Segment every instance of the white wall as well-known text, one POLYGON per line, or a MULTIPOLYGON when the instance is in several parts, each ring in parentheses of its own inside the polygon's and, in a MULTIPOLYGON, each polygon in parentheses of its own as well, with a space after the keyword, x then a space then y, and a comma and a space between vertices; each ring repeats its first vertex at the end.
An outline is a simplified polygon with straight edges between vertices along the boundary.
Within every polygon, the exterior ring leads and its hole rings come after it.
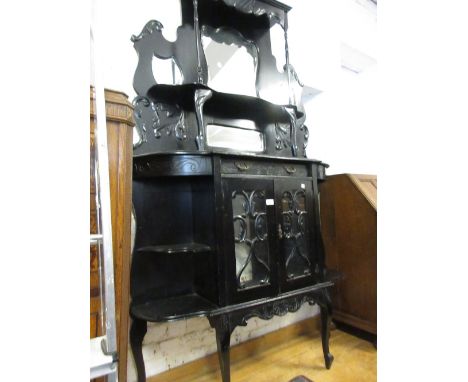
POLYGON ((376 113, 377 107, 376 97, 377 73, 377 13, 375 4, 368 0, 311 0, 300 0, 290 13, 293 19, 295 10, 302 7, 296 21, 303 19, 303 25, 307 25, 307 16, 314 12, 317 24, 322 26, 316 32, 324 45, 317 42, 307 33, 295 36, 295 44, 306 48, 299 51, 291 51, 292 58, 296 53, 294 64, 306 85, 323 91, 306 104, 307 124, 312 135, 308 147, 308 157, 322 160, 331 165, 326 173, 331 174, 347 172, 377 174, 375 135, 378 130, 376 113), (311 64, 317 60, 323 64, 311 64), (356 73, 347 68, 361 72, 356 73))
POLYGON ((132 35, 138 35, 149 20, 154 19, 162 22, 164 27, 163 32, 165 38, 172 41, 176 40, 176 30, 180 23, 181 18, 180 11, 180 3, 176 0, 136 0, 132 1, 116 0, 96 0, 92 2, 97 7, 98 19, 101 23, 99 27, 102 55, 104 62, 100 65, 104 68, 103 75, 103 80, 106 87, 122 91, 128 95, 131 101, 136 94, 133 89, 133 76, 138 60, 137 54, 130 39, 132 35))
POLYGON ((377 174, 378 170, 376 150, 376 135, 379 131, 376 124, 377 118, 376 111, 377 101, 375 97, 376 91, 376 84, 377 68, 374 67, 358 75, 343 70, 338 74, 340 81, 335 86, 313 98, 310 102, 306 104, 307 123, 312 135, 308 146, 308 157, 320 159, 330 164, 327 174, 346 173, 360 173, 377 174))
MULTIPOLYGON (((331 165, 328 173, 352 172, 357 173, 377 173, 373 141, 378 128, 375 124, 375 92, 377 68, 376 63, 377 47, 376 6, 368 0, 290 0, 285 2, 293 7, 289 15, 289 41, 291 62, 306 85, 322 92, 306 104, 307 122, 311 134, 308 150, 309 157, 323 160, 331 165), (362 70, 358 75, 344 67, 362 70)), ((137 56, 130 39, 132 34, 138 35, 148 20, 155 19, 163 23, 165 37, 173 41, 176 37, 176 29, 180 22, 180 6, 177 0, 140 0, 131 2, 119 0, 101 0, 99 8, 103 63, 103 80, 106 87, 123 91, 132 99, 135 95, 132 85, 134 71, 137 64, 137 56)), ((204 317, 167 324, 150 325, 144 343, 143 349, 147 373, 150 376, 214 352, 216 348, 214 333, 204 317)), ((303 306, 299 312, 267 321, 251 319, 247 327, 236 328, 230 343, 236 344, 317 314, 316 307, 303 306)), ((129 356, 129 381, 136 381, 133 359, 129 356)))

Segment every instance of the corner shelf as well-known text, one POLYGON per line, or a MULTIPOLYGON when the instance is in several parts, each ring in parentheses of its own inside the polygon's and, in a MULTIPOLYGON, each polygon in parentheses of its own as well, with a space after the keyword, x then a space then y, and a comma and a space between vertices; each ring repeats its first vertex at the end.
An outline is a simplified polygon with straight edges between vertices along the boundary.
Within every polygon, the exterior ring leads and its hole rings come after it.
POLYGON ((192 253, 211 252, 212 248, 208 245, 192 242, 188 243, 172 244, 164 245, 148 246, 139 248, 135 251, 139 253, 146 253, 171 254, 188 253, 192 253))
POLYGON ((160 322, 171 321, 184 318, 188 318, 200 316, 205 316, 214 309, 218 309, 218 306, 195 293, 188 293, 190 294, 160 298, 149 299, 131 305, 131 315, 135 318, 153 322, 160 322))

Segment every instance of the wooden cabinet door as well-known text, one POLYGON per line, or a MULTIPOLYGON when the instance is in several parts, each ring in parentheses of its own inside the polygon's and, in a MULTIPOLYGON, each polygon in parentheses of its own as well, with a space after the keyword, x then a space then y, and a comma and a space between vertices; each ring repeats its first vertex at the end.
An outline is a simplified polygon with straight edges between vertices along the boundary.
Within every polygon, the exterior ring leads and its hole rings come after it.
POLYGON ((262 297, 273 296, 278 293, 276 259, 275 236, 275 218, 273 180, 259 179, 223 178, 222 183, 224 198, 223 212, 226 271, 229 303, 241 302, 262 297))
POLYGON ((287 291, 312 284, 315 280, 316 255, 314 221, 314 209, 312 183, 310 178, 287 178, 285 179, 275 179, 274 183, 275 191, 276 217, 276 230, 278 242, 278 267, 281 292, 287 291))

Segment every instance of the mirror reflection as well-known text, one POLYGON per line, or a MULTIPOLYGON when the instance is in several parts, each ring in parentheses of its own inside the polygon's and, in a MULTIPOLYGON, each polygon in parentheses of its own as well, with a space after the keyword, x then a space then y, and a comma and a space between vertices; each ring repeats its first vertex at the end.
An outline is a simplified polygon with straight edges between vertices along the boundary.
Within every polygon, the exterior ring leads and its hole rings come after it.
POLYGON ((238 151, 259 152, 264 152, 264 138, 262 133, 258 131, 236 128, 226 126, 211 124, 207 124, 207 142, 209 146, 213 147, 226 148, 238 151))
MULTIPOLYGON (((220 43, 206 35, 202 35, 202 43, 208 67, 208 85, 213 89, 221 92, 252 96, 257 96, 255 84, 256 82, 256 57, 253 56, 255 49, 246 42, 246 46, 241 45, 220 43)), ((235 38, 240 41, 240 36, 235 38)))

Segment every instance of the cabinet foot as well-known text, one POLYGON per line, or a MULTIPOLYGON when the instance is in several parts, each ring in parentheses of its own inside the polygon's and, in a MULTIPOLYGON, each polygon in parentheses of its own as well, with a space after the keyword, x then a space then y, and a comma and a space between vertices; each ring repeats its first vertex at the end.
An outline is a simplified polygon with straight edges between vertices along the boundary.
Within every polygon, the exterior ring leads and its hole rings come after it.
POLYGON ((142 345, 144 337, 147 331, 147 322, 143 320, 133 319, 133 321, 130 330, 130 341, 132 352, 136 366, 137 372, 137 382, 145 382, 146 380, 145 368, 143 356, 142 351, 142 345))

